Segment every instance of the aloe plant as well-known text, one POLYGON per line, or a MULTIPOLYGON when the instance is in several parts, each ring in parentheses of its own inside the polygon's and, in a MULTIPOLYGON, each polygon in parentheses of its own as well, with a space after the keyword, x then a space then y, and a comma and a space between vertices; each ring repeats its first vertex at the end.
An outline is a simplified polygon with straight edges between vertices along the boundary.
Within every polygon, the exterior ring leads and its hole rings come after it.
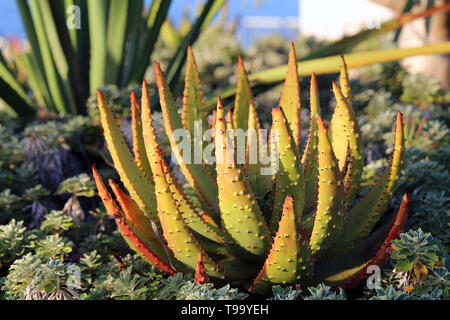
MULTIPOLYGON (((384 263, 389 255, 390 241, 396 238, 405 226, 408 200, 406 195, 396 217, 377 230, 373 231, 392 198, 400 172, 404 147, 402 114, 397 115, 395 145, 391 162, 364 198, 354 201, 360 183, 364 160, 362 137, 353 107, 346 64, 342 56, 340 67, 340 87, 334 82, 332 88, 337 100, 337 106, 327 129, 320 113, 317 80, 313 73, 311 80, 310 127, 305 149, 300 154, 300 92, 295 50, 292 45, 285 83, 278 107, 273 108, 271 133, 267 142, 260 134, 246 136, 244 162, 227 155, 228 150, 238 153, 238 130, 260 129, 249 81, 241 58, 238 67, 237 94, 233 110, 225 110, 219 97, 213 120, 215 165, 187 161, 189 152, 181 148, 174 134, 180 129, 195 137, 196 123, 207 124, 206 108, 192 49, 188 47, 187 70, 181 117, 159 63, 154 63, 157 83, 166 132, 172 148, 172 153, 200 204, 195 208, 174 175, 159 148, 153 126, 147 83, 143 81, 141 104, 132 93, 131 101, 134 143, 132 153, 121 134, 110 108, 98 90, 98 101, 105 138, 115 166, 128 195, 113 180, 108 181, 117 201, 115 201, 94 166, 93 172, 99 193, 108 212, 115 220, 119 230, 130 246, 146 260, 167 273, 202 271, 198 278, 244 284, 250 292, 259 293, 270 292, 272 285, 313 284, 324 283, 347 286, 359 283, 369 265, 384 263), (270 146, 271 164, 265 164, 262 157, 264 146, 270 146), (262 141, 256 162, 251 161, 255 140, 262 141), (261 175, 261 169, 271 168, 273 175, 261 175)), ((199 144, 200 152, 211 146, 199 144)), ((195 138, 187 142, 196 144, 195 138)))
MULTIPOLYGON (((86 114, 85 103, 91 93, 105 84, 113 84, 124 87, 132 83, 140 83, 148 66, 163 23, 166 19, 172 0, 153 0, 148 10, 144 8, 144 0, 125 1, 121 0, 100 0, 96 1, 78 0, 57 1, 43 0, 16 0, 22 18, 30 49, 20 53, 16 57, 27 69, 27 84, 33 93, 33 100, 27 94, 27 88, 22 86, 14 77, 4 60, 0 58, 0 95, 10 108, 9 112, 21 116, 30 115, 38 106, 63 113, 86 114)), ((225 0, 208 0, 204 4, 199 16, 181 42, 179 48, 170 65, 172 72, 171 81, 176 82, 179 73, 185 62, 185 52, 188 44, 193 44, 201 32, 223 5, 225 0)))

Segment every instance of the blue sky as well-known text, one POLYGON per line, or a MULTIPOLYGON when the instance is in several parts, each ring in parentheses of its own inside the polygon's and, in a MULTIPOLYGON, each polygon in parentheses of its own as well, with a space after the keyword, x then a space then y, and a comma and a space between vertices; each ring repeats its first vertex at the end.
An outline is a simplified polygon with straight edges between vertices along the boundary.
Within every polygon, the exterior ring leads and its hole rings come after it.
MULTIPOLYGON (((240 17, 245 15, 252 16, 296 16, 298 13, 297 0, 261 0, 257 1, 247 0, 228 0, 229 6, 229 18, 240 17), (253 5, 256 2, 260 4, 257 6, 253 5)), ((16 36, 25 37, 22 24, 20 19, 20 15, 15 0, 0 0, 0 36, 4 37, 9 36, 16 36)), ((176 23, 179 22, 185 10, 189 8, 195 8, 197 3, 201 0, 173 0, 170 8, 169 15, 172 21, 176 23)), ((152 2, 150 0, 146 0, 147 5, 152 2)))

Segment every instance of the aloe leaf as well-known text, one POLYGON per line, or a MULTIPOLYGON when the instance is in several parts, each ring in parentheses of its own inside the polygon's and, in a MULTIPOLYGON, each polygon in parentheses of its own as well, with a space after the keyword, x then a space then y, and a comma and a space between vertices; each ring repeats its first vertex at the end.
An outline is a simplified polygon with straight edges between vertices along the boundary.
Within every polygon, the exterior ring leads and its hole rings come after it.
POLYGON ((345 281, 341 286, 343 289, 352 288, 356 287, 359 284, 366 278, 367 278, 370 273, 367 272, 369 266, 375 265, 380 267, 385 265, 388 261, 391 255, 392 249, 391 241, 399 238, 400 233, 404 231, 406 225, 408 208, 409 204, 409 199, 406 193, 402 200, 401 204, 394 222, 386 238, 383 243, 378 250, 376 254, 369 262, 365 264, 363 269, 358 273, 345 281))
MULTIPOLYGON (((450 53, 450 41, 418 47, 408 48, 399 48, 350 53, 346 54, 346 60, 348 68, 350 69, 373 64, 399 60, 408 57, 429 54, 445 54, 450 53)), ((327 74, 339 72, 340 68, 340 55, 336 55, 327 57, 302 61, 298 63, 299 76, 304 76, 311 75, 313 71, 318 75, 323 74, 327 74)), ((287 65, 272 68, 249 75, 249 80, 252 87, 263 86, 266 90, 282 82, 287 72, 287 65)), ((231 86, 219 93, 223 100, 234 97, 236 90, 236 86, 231 86)), ((210 112, 214 107, 217 96, 207 100, 207 112, 210 112)))
MULTIPOLYGON (((292 131, 290 130, 288 121, 283 109, 280 107, 272 108, 272 118, 271 138, 271 143, 277 145, 278 155, 277 164, 273 167, 275 176, 274 201, 272 215, 270 223, 270 229, 273 234, 277 232, 283 209, 283 205, 287 196, 291 194, 294 198, 295 206, 296 221, 300 221, 303 212, 305 201, 305 188, 303 171, 300 156, 293 137, 292 131), (272 135, 274 132, 278 133, 276 137, 272 135)), ((273 159, 277 154, 272 154, 273 159)))
POLYGON ((271 240, 269 231, 245 174, 243 167, 237 165, 234 159, 229 158, 230 151, 234 148, 228 144, 231 143, 227 137, 226 128, 224 121, 225 117, 223 108, 219 99, 217 104, 216 121, 216 135, 215 139, 216 147, 216 159, 217 185, 220 186, 219 191, 219 205, 221 214, 222 224, 227 242, 229 243, 230 251, 244 261, 259 261, 264 259, 267 250, 270 246, 271 240))
POLYGON ((102 93, 99 90, 97 97, 101 121, 104 131, 104 135, 115 167, 118 172, 121 179, 133 199, 138 205, 141 210, 153 221, 158 225, 158 219, 156 211, 156 201, 154 193, 154 188, 151 180, 142 173, 134 160, 125 140, 121 133, 108 104, 105 103, 102 93))
POLYGON ((184 128, 189 132, 191 139, 193 151, 195 153, 203 153, 203 137, 204 133, 208 127, 205 110, 204 100, 199 75, 191 46, 188 47, 187 66, 183 99, 182 122, 184 128))
POLYGON ((155 242, 159 241, 158 240, 152 227, 152 223, 150 219, 143 213, 135 202, 120 189, 119 185, 115 183, 112 179, 109 179, 109 184, 121 208, 124 215, 129 222, 144 235, 146 239, 155 242))
POLYGON ((248 80, 247 73, 244 66, 243 61, 241 55, 238 58, 238 75, 236 96, 234 106, 233 120, 233 124, 235 129, 241 129, 245 132, 248 128, 248 124, 250 104, 254 105, 253 98, 250 85, 248 80))
POLYGON ((219 278, 224 278, 229 275, 223 268, 213 260, 201 246, 193 235, 189 230, 182 218, 176 202, 169 191, 169 185, 166 179, 160 152, 156 151, 156 164, 154 172, 154 177, 159 219, 164 233, 164 237, 167 241, 169 247, 172 251, 175 257, 189 267, 195 269, 197 263, 197 259, 200 253, 203 257, 208 276, 219 278))
POLYGON ((143 234, 138 231, 123 215, 119 208, 116 205, 110 194, 107 190, 103 182, 101 177, 95 167, 95 166, 92 167, 94 179, 100 196, 109 215, 114 218, 118 227, 119 231, 130 246, 133 249, 142 256, 145 260, 154 265, 163 271, 169 274, 175 274, 176 272, 170 261, 169 255, 165 252, 160 243, 154 241, 150 238, 146 239, 143 234))
MULTIPOLYGON (((201 163, 195 163, 192 158, 192 152, 182 152, 181 148, 175 136, 175 130, 183 129, 182 123, 173 97, 166 80, 160 68, 159 64, 155 62, 155 67, 157 83, 162 111, 167 134, 171 145, 173 154, 187 180, 196 192, 206 209, 210 209, 212 215, 217 207, 217 186, 212 178, 208 173, 206 167, 201 163), (190 157, 185 159, 184 157, 190 157)), ((212 218, 216 219, 217 214, 212 218)), ((188 141, 189 145, 192 143, 188 141)))
MULTIPOLYGON (((361 178, 364 164, 364 147, 362 139, 362 135, 352 106, 350 92, 346 89, 347 96, 345 96, 339 87, 333 81, 333 91, 337 101, 337 105, 332 117, 329 128, 329 137, 332 144, 333 150, 337 150, 339 157, 339 164, 340 168, 344 168, 348 152, 350 156, 349 168, 346 173, 344 181, 346 192, 346 202, 350 205, 356 195, 359 188, 361 178)), ((345 86, 345 81, 342 82, 345 86)))
POLYGON ((152 178, 152 173, 150 164, 148 160, 142 133, 143 131, 142 127, 141 112, 140 107, 136 98, 134 91, 130 95, 131 105, 131 123, 133 146, 133 152, 136 163, 143 174, 151 180, 152 178))
MULTIPOLYGON (((211 222, 212 220, 206 211, 197 212, 191 205, 170 169, 170 168, 162 157, 161 160, 170 190, 175 201, 176 201, 188 227, 198 234, 209 240, 221 243, 223 242, 223 237, 219 228, 211 222)), ((147 85, 145 80, 142 85, 142 122, 143 124, 142 135, 149 163, 150 163, 152 171, 156 170, 156 164, 157 162, 156 155, 159 150, 154 129, 152 124, 150 104, 147 85)))
POLYGON ((318 118, 318 158, 319 166, 317 208, 315 215, 314 224, 311 235, 310 244, 313 256, 318 260, 324 260, 332 257, 329 249, 333 247, 342 234, 345 212, 345 208, 344 204, 345 198, 345 193, 344 184, 339 169, 337 161, 328 138, 327 133, 320 115, 318 118))
POLYGON ((262 204, 265 196, 271 188, 271 183, 272 175, 264 175, 262 170, 264 169, 261 159, 265 150, 262 148, 267 148, 266 141, 262 141, 263 137, 260 133, 261 128, 255 106, 250 104, 249 118, 248 123, 248 130, 246 152, 246 172, 247 172, 250 184, 259 203, 262 204))
POLYGON ((249 292, 256 293, 264 293, 270 290, 273 285, 280 285, 293 284, 300 281, 304 282, 313 276, 314 268, 314 263, 306 235, 301 224, 297 224, 297 216, 294 208, 295 204, 294 197, 290 195, 285 198, 280 224, 270 252, 260 272, 249 289, 249 292))
MULTIPOLYGON (((309 132, 305 149, 302 156, 302 165, 304 169, 305 189, 305 208, 304 212, 307 213, 311 212, 317 199, 317 188, 318 166, 317 155, 318 157, 318 126, 317 121, 320 114, 320 110, 319 91, 316 76, 314 72, 311 77, 310 90, 310 121, 309 132)), ((305 228, 310 231, 311 229, 305 228)))
POLYGON ((360 240, 369 234, 372 229, 379 220, 392 198, 400 172, 404 147, 403 123, 400 111, 397 117, 397 123, 395 137, 394 153, 390 164, 366 196, 359 201, 354 207, 349 210, 344 225, 344 229, 348 230, 339 240, 336 247, 336 253, 342 253, 349 250, 360 240))
POLYGON ((298 148, 300 146, 301 130, 301 111, 300 89, 297 66, 296 56, 294 44, 292 42, 289 53, 288 69, 283 89, 279 103, 283 110, 289 122, 290 129, 292 132, 295 142, 298 148))

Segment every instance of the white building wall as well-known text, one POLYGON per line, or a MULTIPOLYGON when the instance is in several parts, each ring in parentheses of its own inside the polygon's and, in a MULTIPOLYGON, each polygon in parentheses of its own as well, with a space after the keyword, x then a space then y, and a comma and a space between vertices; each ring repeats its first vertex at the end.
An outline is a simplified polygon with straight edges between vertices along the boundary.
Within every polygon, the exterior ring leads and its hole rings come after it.
POLYGON ((395 13, 391 10, 387 8, 373 3, 366 0, 300 0, 300 30, 303 35, 313 35, 319 38, 330 40, 336 40, 340 38, 344 35, 354 34, 364 27, 374 27, 379 24, 395 17, 395 13))

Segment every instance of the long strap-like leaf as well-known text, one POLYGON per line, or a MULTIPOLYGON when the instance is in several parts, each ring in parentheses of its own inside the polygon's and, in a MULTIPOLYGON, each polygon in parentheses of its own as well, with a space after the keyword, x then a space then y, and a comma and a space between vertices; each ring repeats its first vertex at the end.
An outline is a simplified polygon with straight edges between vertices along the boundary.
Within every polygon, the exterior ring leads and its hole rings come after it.
POLYGON ((14 114, 15 113, 20 116, 30 115, 34 113, 32 105, 32 101, 27 97, 26 93, 14 77, 8 68, 2 56, 0 60, 0 87, 1 97, 11 108, 11 113, 14 114))
MULTIPOLYGON (((107 66, 105 77, 105 82, 114 84, 118 82, 120 68, 122 63, 126 36, 126 30, 129 6, 131 5, 131 1, 115 0, 111 0, 108 17, 108 21, 106 39, 106 44, 107 60, 104 62, 107 66)), ((140 16, 132 18, 139 20, 140 16)))
MULTIPOLYGON (((346 61, 349 69, 373 64, 399 60, 408 57, 429 54, 445 54, 450 53, 450 42, 444 42, 435 44, 418 47, 408 48, 398 48, 352 53, 346 54, 346 61)), ((338 73, 340 69, 340 55, 337 55, 328 57, 303 61, 298 63, 299 76, 311 75, 314 71, 317 75, 322 74, 338 73)), ((284 80, 287 70, 287 65, 272 68, 249 75, 249 80, 252 87, 261 87, 265 90, 279 84, 284 80)), ((236 86, 231 86, 218 94, 223 100, 233 98, 236 92, 236 86)), ((217 97, 213 97, 207 101, 207 111, 210 112, 214 108, 217 97)))
POLYGON ((132 77, 132 82, 139 83, 142 81, 155 45, 159 35, 161 27, 166 18, 172 0, 153 0, 148 12, 146 22, 146 28, 144 32, 143 39, 139 48, 138 58, 134 62, 132 77))
POLYGON ((89 75, 90 89, 91 94, 95 93, 95 91, 102 87, 104 83, 107 64, 105 63, 107 58, 106 38, 108 7, 108 0, 97 0, 95 1, 87 1, 88 7, 90 38, 90 71, 89 75))

